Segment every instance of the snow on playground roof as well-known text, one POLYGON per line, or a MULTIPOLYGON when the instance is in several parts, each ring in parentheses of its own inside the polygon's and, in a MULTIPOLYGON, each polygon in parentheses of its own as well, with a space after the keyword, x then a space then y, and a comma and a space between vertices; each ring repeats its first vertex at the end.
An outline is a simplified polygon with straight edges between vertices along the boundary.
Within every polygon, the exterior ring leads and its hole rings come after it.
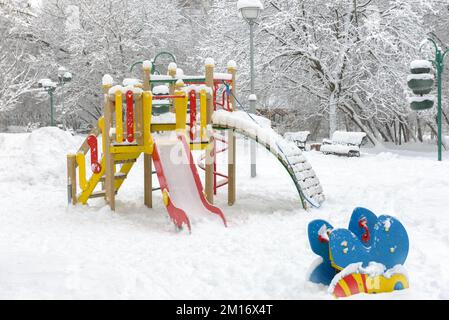
POLYGON ((183 91, 187 94, 191 91, 193 90, 194 91, 197 93, 200 93, 201 90, 205 90, 208 94, 212 95, 213 92, 211 88, 203 84, 199 85, 190 85, 183 88, 182 87, 182 91, 183 91))
POLYGON ((411 69, 426 68, 432 68, 432 63, 430 61, 426 60, 415 60, 410 63, 410 67, 411 69))
POLYGON ((131 78, 126 78, 124 79, 123 80, 123 86, 133 86, 139 84, 141 84, 141 81, 139 79, 131 78))
POLYGON ((152 92, 155 95, 161 95, 169 94, 169 87, 165 85, 157 85, 159 86, 154 86, 152 92))
POLYGON ((173 78, 171 76, 167 75, 151 75, 151 80, 172 80, 173 78))
POLYGON ((134 87, 135 86, 126 86, 124 87, 120 85, 116 85, 112 87, 111 87, 108 92, 109 95, 115 95, 116 91, 120 91, 123 93, 121 94, 126 94, 126 92, 130 90, 131 91, 135 94, 137 94, 142 93, 142 89, 134 87))
POLYGON ((232 74, 228 73, 214 73, 214 79, 217 80, 232 80, 232 74))
POLYGON ((256 7, 262 9, 264 9, 264 7, 260 0, 238 0, 237 7, 240 11, 241 8, 250 7, 256 7))

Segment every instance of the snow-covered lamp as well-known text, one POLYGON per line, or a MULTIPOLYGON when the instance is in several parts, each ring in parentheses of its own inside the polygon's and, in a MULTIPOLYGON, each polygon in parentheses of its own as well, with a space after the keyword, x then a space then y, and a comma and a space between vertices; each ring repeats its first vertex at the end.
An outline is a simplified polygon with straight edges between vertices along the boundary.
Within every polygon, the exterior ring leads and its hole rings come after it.
POLYGON ((61 67, 58 68, 58 78, 61 83, 63 83, 70 82, 72 79, 72 74, 69 72, 68 72, 66 68, 61 66, 61 67))
POLYGON ((244 19, 249 20, 247 21, 252 21, 256 20, 259 16, 264 7, 260 0, 239 0, 237 4, 237 7, 244 19))

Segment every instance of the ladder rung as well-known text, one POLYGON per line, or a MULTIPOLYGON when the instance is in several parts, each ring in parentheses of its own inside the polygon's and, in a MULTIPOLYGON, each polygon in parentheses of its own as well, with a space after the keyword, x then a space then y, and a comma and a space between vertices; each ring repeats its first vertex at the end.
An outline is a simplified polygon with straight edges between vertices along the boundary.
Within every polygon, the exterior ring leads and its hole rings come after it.
MULTIPOLYGON (((114 179, 116 180, 125 179, 127 176, 127 174, 119 172, 114 175, 114 179)), ((100 181, 104 182, 106 178, 107 177, 103 176, 100 179, 100 181)))
MULTIPOLYGON (((95 198, 104 197, 106 193, 105 192, 104 190, 100 191, 94 192, 88 197, 91 198, 95 198)), ((115 194, 117 194, 117 191, 115 191, 115 194)))
POLYGON ((135 141, 131 143, 126 142, 122 143, 115 142, 111 144, 112 146, 116 147, 120 147, 124 146, 122 147, 133 146, 138 146, 138 145, 137 141, 135 141))
POLYGON ((113 161, 115 162, 115 164, 131 163, 136 162, 136 159, 128 159, 124 160, 117 160, 113 161))

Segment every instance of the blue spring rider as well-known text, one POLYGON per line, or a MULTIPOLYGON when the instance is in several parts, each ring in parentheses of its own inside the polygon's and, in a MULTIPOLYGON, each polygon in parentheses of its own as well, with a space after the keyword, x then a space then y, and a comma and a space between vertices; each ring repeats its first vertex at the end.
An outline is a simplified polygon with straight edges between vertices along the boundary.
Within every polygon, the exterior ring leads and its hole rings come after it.
POLYGON ((312 271, 309 278, 311 282, 331 285, 330 290, 335 297, 344 297, 362 292, 369 293, 379 293, 408 288, 408 280, 406 275, 400 271, 407 257, 409 246, 408 234, 402 224, 392 216, 382 215, 378 217, 372 212, 365 208, 359 207, 353 210, 348 229, 335 229, 325 220, 314 220, 308 224, 308 236, 312 251, 321 257, 322 261, 312 271), (366 267, 373 263, 384 266, 385 273, 373 275, 366 271, 366 267))

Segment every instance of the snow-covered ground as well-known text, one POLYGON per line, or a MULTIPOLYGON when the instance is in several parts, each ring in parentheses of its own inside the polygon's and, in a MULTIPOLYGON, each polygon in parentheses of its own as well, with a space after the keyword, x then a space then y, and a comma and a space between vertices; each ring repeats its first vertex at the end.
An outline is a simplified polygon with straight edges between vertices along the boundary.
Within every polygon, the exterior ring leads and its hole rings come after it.
MULTIPOLYGON (((409 273, 410 289, 389 294, 353 296, 353 298, 372 299, 449 298, 449 165, 449 161, 437 162, 435 149, 409 151, 396 149, 375 150, 363 149, 361 158, 348 158, 322 154, 314 151, 305 153, 321 181, 327 198, 322 207, 307 212, 302 209, 294 186, 284 169, 268 151, 258 148, 258 177, 249 179, 249 140, 238 139, 237 204, 231 208, 226 205, 226 188, 220 190, 215 203, 223 209, 230 226, 225 229, 217 218, 194 219, 191 233, 177 232, 169 221, 159 192, 154 192, 154 209, 147 209, 143 204, 142 162, 137 163, 117 196, 117 212, 111 212, 101 199, 95 199, 87 206, 68 207, 66 185, 66 153, 76 151, 83 139, 54 128, 43 128, 32 133, 0 134, 0 298, 46 298, 77 299, 82 298, 207 299, 332 299, 325 287, 309 283, 304 276, 316 257, 309 248, 306 231, 308 222, 317 218, 326 219, 335 226, 347 227, 349 217, 354 207, 363 205, 378 214, 390 214, 400 219, 409 233, 410 252, 405 266, 409 273)), ((449 153, 444 153, 444 159, 449 159, 449 153)))

